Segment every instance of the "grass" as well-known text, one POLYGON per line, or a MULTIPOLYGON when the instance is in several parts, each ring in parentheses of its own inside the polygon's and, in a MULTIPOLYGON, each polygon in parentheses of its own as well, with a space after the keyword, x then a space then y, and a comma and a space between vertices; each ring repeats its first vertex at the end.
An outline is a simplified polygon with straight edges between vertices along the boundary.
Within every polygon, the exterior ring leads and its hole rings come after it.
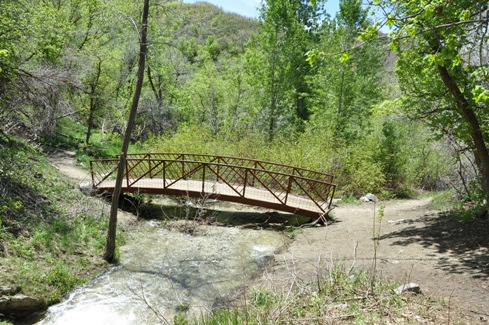
POLYGON ((439 192, 429 193, 429 194, 433 199, 431 203, 427 208, 431 209, 445 212, 450 218, 460 221, 465 222, 469 222, 487 215, 487 208, 485 205, 477 204, 473 202, 469 201, 465 202, 458 200, 454 198, 455 190, 448 190, 439 192))
POLYGON ((192 321, 180 314, 174 318, 174 323, 178 325, 199 324, 207 325, 256 324, 387 324, 400 323, 404 324, 437 323, 447 323, 447 307, 422 295, 394 293, 400 283, 384 281, 377 277, 373 284, 371 275, 364 271, 355 271, 341 265, 337 265, 319 275, 317 281, 309 283, 296 282, 283 291, 270 290, 263 288, 253 289, 234 305, 228 308, 216 310, 211 314, 202 316, 197 320, 192 321))
POLYGON ((68 179, 60 175, 47 159, 22 140, 11 139, 10 144, 0 143, 0 263, 1 267, 0 282, 3 286, 20 287, 23 294, 43 298, 50 304, 56 303, 75 287, 96 276, 100 271, 108 266, 101 257, 105 242, 107 223, 106 215, 108 208, 97 205, 80 193, 68 179))

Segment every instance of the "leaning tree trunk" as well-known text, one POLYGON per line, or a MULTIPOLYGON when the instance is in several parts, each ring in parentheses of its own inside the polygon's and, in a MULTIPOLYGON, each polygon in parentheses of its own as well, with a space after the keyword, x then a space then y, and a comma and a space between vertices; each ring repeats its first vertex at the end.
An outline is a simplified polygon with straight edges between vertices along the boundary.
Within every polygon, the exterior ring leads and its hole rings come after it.
POLYGON ((444 66, 438 66, 438 70, 442 80, 456 101, 456 105, 460 110, 465 121, 469 124, 471 132, 470 134, 475 150, 474 152, 475 160, 482 175, 482 185, 486 195, 486 205, 489 211, 489 152, 485 142, 484 137, 478 118, 467 100, 454 80, 448 71, 444 66))
POLYGON ((141 92, 144 76, 145 64, 147 48, 147 24, 149 9, 149 0, 144 0, 140 46, 139 63, 137 77, 137 82, 126 130, 123 142, 118 166, 118 170, 116 182, 114 189, 111 207, 106 247, 104 255, 104 259, 109 262, 113 262, 115 258, 116 237, 117 219, 118 206, 124 173, 124 168, 126 164, 126 157, 132 131, 134 127, 139 99, 141 92))

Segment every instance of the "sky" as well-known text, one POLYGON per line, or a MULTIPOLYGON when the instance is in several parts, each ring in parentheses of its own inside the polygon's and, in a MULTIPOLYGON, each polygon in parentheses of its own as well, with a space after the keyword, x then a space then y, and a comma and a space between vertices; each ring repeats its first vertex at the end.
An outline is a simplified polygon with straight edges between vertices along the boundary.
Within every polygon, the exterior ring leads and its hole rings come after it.
MULTIPOLYGON (((258 10, 261 0, 183 0, 183 2, 189 3, 193 3, 201 1, 205 1, 213 4, 221 8, 225 11, 237 13, 243 16, 257 18, 259 13, 258 10)), ((339 0, 329 0, 326 4, 326 11, 333 17, 339 9, 339 0)))

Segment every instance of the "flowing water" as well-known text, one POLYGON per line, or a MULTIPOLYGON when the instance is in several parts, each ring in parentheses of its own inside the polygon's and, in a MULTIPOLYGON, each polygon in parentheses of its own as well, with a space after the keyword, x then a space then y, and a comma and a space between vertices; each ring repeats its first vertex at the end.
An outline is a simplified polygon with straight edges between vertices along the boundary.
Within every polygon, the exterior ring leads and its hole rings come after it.
POLYGON ((136 233, 126 234, 127 242, 120 250, 120 265, 104 274, 92 282, 75 291, 63 302, 50 308, 41 324, 142 324, 173 323, 173 315, 180 314, 198 317, 207 311, 220 306, 240 295, 247 284, 262 271, 267 262, 274 254, 285 246, 287 240, 280 232, 261 230, 248 230, 231 227, 220 227, 199 225, 188 221, 172 221, 164 227, 161 221, 149 221, 144 223, 136 233))

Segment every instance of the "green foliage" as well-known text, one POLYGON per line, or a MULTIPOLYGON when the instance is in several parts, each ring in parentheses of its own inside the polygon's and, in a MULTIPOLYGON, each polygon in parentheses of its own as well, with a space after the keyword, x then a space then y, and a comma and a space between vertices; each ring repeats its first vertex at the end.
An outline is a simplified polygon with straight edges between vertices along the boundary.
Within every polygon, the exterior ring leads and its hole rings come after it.
POLYGON ((61 293, 66 293, 73 289, 75 285, 80 284, 80 280, 73 273, 73 272, 68 269, 64 263, 58 262, 55 268, 52 273, 47 276, 47 280, 49 284, 61 293))
MULTIPOLYGON (((122 140, 119 134, 113 133, 106 133, 99 129, 93 130, 90 144, 85 144, 85 127, 71 118, 63 118, 58 121, 55 135, 43 139, 43 144, 56 148, 75 151, 78 162, 85 166, 89 166, 89 161, 93 159, 112 158, 119 154, 122 146, 122 140)), ((136 143, 130 148, 130 152, 140 151, 141 150, 136 143)))
POLYGON ((355 195, 360 196, 368 192, 378 193, 385 189, 397 194, 418 186, 423 186, 433 189, 443 185, 440 179, 447 173, 450 166, 450 160, 443 155, 443 150, 430 140, 429 135, 420 124, 401 121, 394 124, 402 131, 396 131, 397 141, 401 142, 396 147, 383 148, 383 144, 391 140, 384 135, 382 126, 373 128, 371 133, 364 138, 336 147, 330 140, 330 134, 321 132, 312 126, 296 136, 278 137, 272 142, 265 140, 260 133, 249 132, 245 136, 224 134, 214 135, 198 126, 181 127, 176 134, 153 138, 142 144, 143 151, 180 152, 188 152, 234 156, 272 161, 325 172, 332 172, 335 176, 335 181, 339 186, 338 195, 343 196, 355 195), (393 165, 397 166, 396 170, 387 169, 393 165))
POLYGON ((269 139, 273 139, 277 133, 294 131, 301 128, 303 122, 308 120, 311 112, 307 99, 311 91, 306 79, 313 74, 313 70, 306 60, 305 55, 317 38, 323 12, 324 1, 311 2, 298 0, 285 2, 274 0, 263 1, 260 11, 260 28, 258 34, 252 37, 247 54, 251 86, 261 91, 255 92, 260 113, 258 122, 259 126, 269 139))
POLYGON ((381 43, 377 41, 371 41, 360 46, 356 45, 358 33, 364 28, 371 24, 367 18, 367 11, 356 1, 345 1, 340 3, 340 11, 334 19, 326 22, 323 27, 321 37, 321 47, 316 50, 318 59, 316 65, 317 73, 307 80, 314 94, 309 99, 313 114, 311 119, 314 123, 334 130, 333 136, 335 141, 340 141, 337 145, 342 145, 342 141, 348 141, 366 136, 365 127, 368 130, 372 108, 386 98, 386 92, 382 90, 391 86, 382 83, 382 75, 384 51, 381 43))
POLYGON ((449 213, 450 217, 456 220, 463 222, 472 222, 477 219, 483 217, 487 217, 487 210, 484 206, 476 205, 475 206, 471 206, 467 208, 465 207, 461 207, 457 209, 453 210, 449 213))
MULTIPOLYGON (((276 161, 335 173, 340 189, 339 194, 349 196, 384 190, 395 195, 414 187, 439 188, 449 160, 440 146, 430 140, 422 128, 399 116, 400 103, 409 109, 419 107, 417 98, 392 103, 388 101, 396 91, 384 84, 389 77, 383 67, 385 45, 377 40, 359 44, 357 40, 363 31, 374 26, 368 19, 368 11, 356 1, 341 0, 339 13, 334 18, 324 12, 324 1, 263 1, 259 21, 225 13, 209 3, 187 4, 168 0, 151 8, 149 27, 150 41, 146 74, 133 140, 149 151, 174 151, 225 154, 276 161)), ((0 102, 1 116, 13 121, 3 125, 26 125, 18 128, 47 144, 76 151, 78 160, 87 166, 90 158, 112 157, 120 152, 120 140, 134 86, 138 39, 130 18, 136 17, 141 9, 137 1, 102 0, 45 2, 22 1, 26 6, 16 6, 14 1, 2 1, 2 6, 21 18, 17 27, 13 17, 2 11, 2 28, 11 30, 11 34, 0 32, 0 64, 9 80, 34 76, 21 82, 4 83, 0 102), (25 85, 27 89, 16 89, 7 85, 25 85), (20 94, 31 94, 27 103, 20 94), (43 14, 50 24, 41 25, 43 14), (28 74, 19 73, 20 68, 28 74)), ((425 56, 428 67, 412 65, 409 75, 420 76, 433 71, 433 62, 447 61, 439 56, 425 56)), ((485 85, 472 89, 471 95, 482 109, 485 102, 485 85)), ((447 38, 448 49, 458 49, 457 38, 447 38)), ((456 134, 464 134, 466 127, 455 123, 451 126, 456 134)), ((485 71, 473 70, 474 78, 485 81, 485 71)), ((439 84, 426 77, 426 84, 438 89, 439 84)), ((133 145, 131 151, 141 151, 137 145, 133 145)))
POLYGON ((402 92, 402 106, 411 117, 425 121, 439 137, 446 136, 467 146, 474 154, 480 171, 479 180, 486 194, 481 198, 488 202, 489 192, 488 176, 489 172, 489 153, 487 145, 488 131, 487 125, 488 113, 487 107, 488 75, 487 64, 480 49, 487 47, 486 22, 480 19, 480 9, 488 6, 487 0, 479 3, 461 1, 448 5, 447 3, 418 1, 402 2, 385 0, 378 3, 385 8, 389 7, 390 16, 386 18, 393 27, 390 37, 393 41, 391 48, 398 51, 399 59, 397 65, 397 71, 402 92))

